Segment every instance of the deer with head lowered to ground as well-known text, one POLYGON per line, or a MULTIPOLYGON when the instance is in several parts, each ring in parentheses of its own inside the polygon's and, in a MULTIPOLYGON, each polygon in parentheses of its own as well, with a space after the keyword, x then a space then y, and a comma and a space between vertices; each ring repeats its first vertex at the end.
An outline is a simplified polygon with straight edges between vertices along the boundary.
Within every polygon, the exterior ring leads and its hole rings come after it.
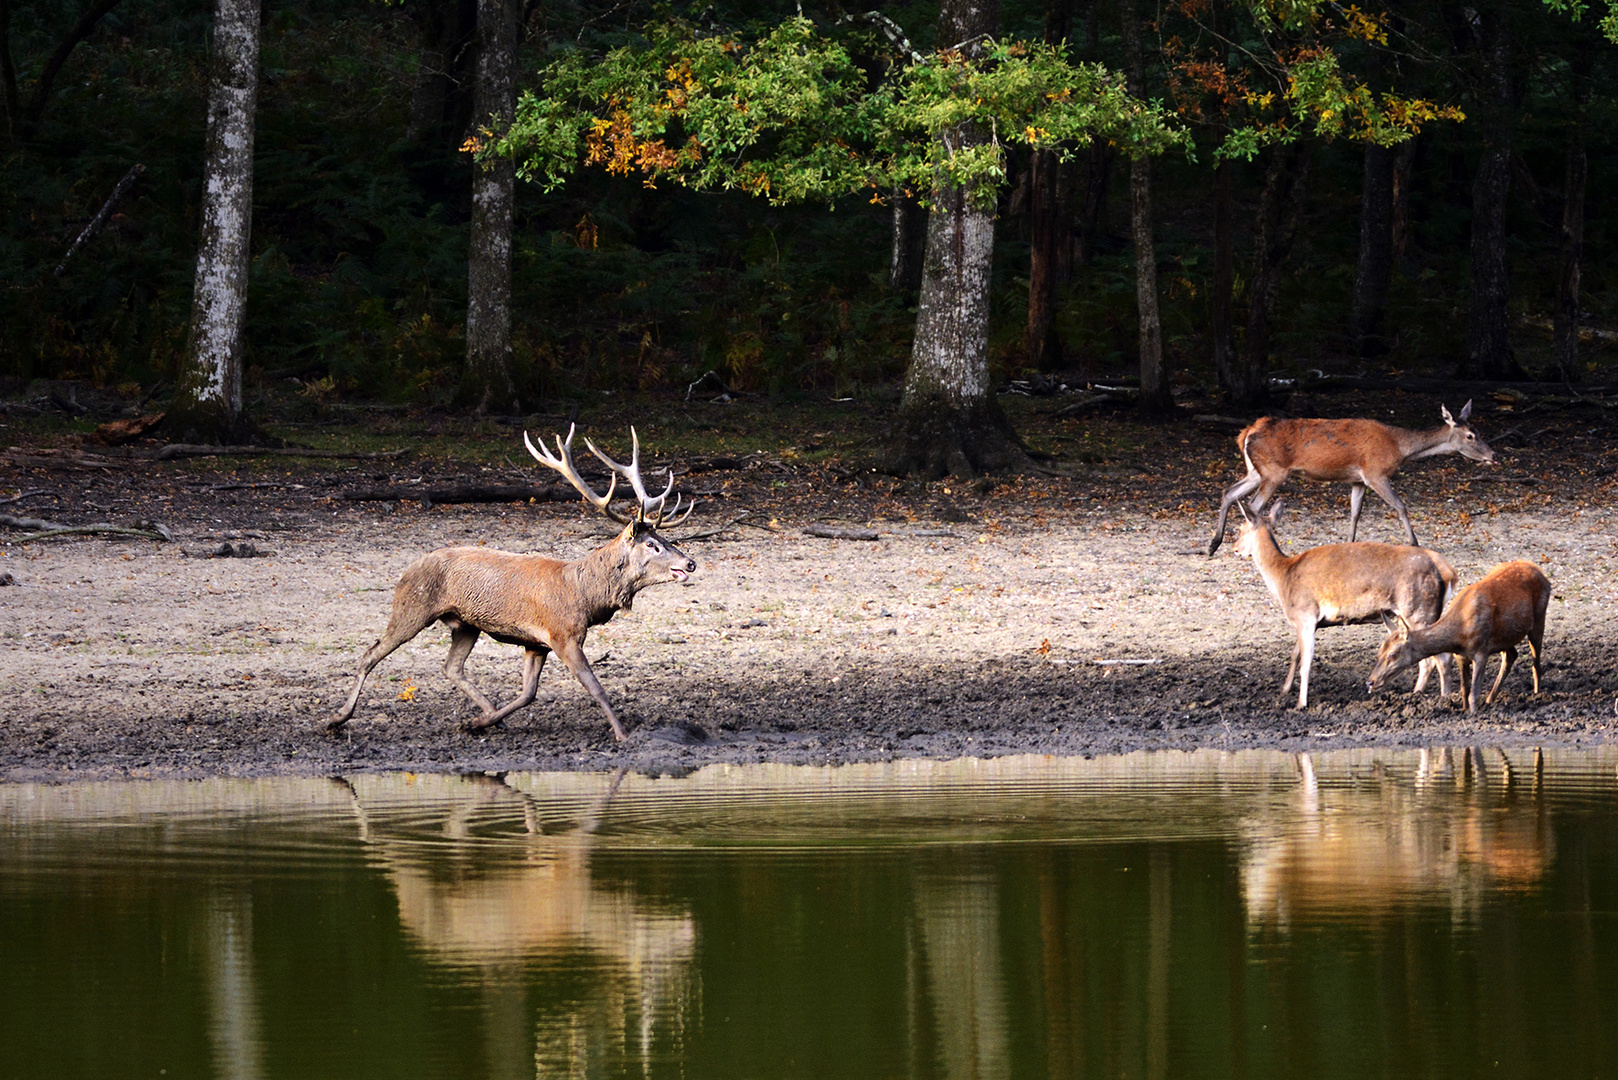
POLYGON ((1457 660, 1463 700, 1468 713, 1476 713, 1488 656, 1501 653, 1500 669, 1483 705, 1492 704, 1518 655, 1515 646, 1526 637, 1531 655, 1534 695, 1539 693, 1545 619, 1552 587, 1538 567, 1524 560, 1496 565, 1485 577, 1461 590, 1442 618, 1424 628, 1402 621, 1383 642, 1366 686, 1375 694, 1391 674, 1433 656, 1452 652, 1457 660))
MULTIPOLYGON (((1456 583, 1456 572, 1439 554, 1420 547, 1366 542, 1322 545, 1293 556, 1283 554, 1271 531, 1284 504, 1277 500, 1264 518, 1249 514, 1245 507, 1236 552, 1252 559, 1297 636, 1281 695, 1286 695, 1301 667, 1298 709, 1307 707, 1316 628, 1320 626, 1356 624, 1402 618, 1411 625, 1426 626, 1437 621, 1456 583)), ((1441 695, 1447 694, 1445 671, 1440 658, 1422 663, 1414 690, 1420 692, 1436 668, 1441 695)))
POLYGON ((1264 416, 1242 430, 1236 438, 1248 470, 1245 476, 1223 493, 1216 529, 1206 549, 1210 557, 1222 546, 1230 506, 1255 492, 1247 507, 1256 514, 1294 472, 1318 481, 1348 481, 1351 485, 1350 542, 1355 540, 1364 492, 1368 486, 1397 513, 1406 529, 1410 546, 1418 544, 1407 509, 1390 485, 1390 477, 1408 460, 1456 452, 1487 465, 1495 460, 1494 451, 1467 426, 1473 404, 1468 400, 1456 419, 1441 405, 1444 426, 1421 431, 1399 428, 1364 419, 1280 419, 1264 416))
POLYGON ((533 702, 546 657, 553 652, 571 670, 605 714, 617 739, 626 735, 582 649, 588 629, 631 607, 638 591, 665 582, 685 582, 697 564, 656 531, 685 521, 695 504, 679 514, 679 496, 669 512, 677 515, 665 523, 665 503, 675 484, 671 469, 666 491, 652 498, 640 479, 638 437, 632 428, 632 457, 628 465, 615 461, 586 440, 586 446, 613 471, 606 495, 597 495, 576 470, 571 456, 572 426, 565 442, 556 435, 557 454, 536 447, 524 433, 525 446, 539 462, 559 472, 591 505, 625 528, 611 540, 576 562, 474 547, 444 548, 424 556, 405 570, 395 589, 390 619, 382 636, 365 652, 351 693, 337 713, 322 723, 325 730, 334 731, 351 719, 367 676, 381 660, 437 620, 451 631, 451 646, 443 667, 446 676, 480 708, 482 716, 467 723, 468 730, 483 730, 533 702), (465 662, 481 634, 525 648, 523 686, 519 697, 497 709, 465 676, 465 662), (620 476, 628 481, 639 503, 633 517, 624 517, 610 507, 620 476))

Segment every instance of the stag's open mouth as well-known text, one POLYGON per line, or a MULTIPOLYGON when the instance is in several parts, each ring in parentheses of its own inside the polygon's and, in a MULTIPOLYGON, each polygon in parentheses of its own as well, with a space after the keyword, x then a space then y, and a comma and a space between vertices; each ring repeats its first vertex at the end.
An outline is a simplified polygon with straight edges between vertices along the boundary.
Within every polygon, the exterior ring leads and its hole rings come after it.
POLYGON ((670 573, 673 581, 684 584, 689 578, 689 574, 684 569, 676 567, 670 567, 670 573))

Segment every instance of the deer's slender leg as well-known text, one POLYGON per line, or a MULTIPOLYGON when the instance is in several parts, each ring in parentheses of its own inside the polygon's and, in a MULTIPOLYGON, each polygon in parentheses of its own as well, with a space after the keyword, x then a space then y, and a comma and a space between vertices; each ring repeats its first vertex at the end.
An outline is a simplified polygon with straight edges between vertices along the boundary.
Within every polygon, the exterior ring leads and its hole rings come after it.
POLYGON ((497 710, 491 710, 482 718, 468 722, 464 727, 470 731, 482 730, 503 720, 510 715, 532 703, 536 696, 539 679, 549 651, 540 647, 527 647, 524 654, 523 687, 518 697, 497 710))
POLYGON ((436 618, 436 616, 423 617, 416 613, 399 610, 396 606, 382 637, 372 644, 362 658, 357 677, 351 692, 344 704, 335 714, 322 722, 321 727, 328 732, 337 730, 352 717, 365 681, 372 670, 385 658, 403 644, 413 638, 436 618))
POLYGON ((465 664, 481 633, 479 628, 455 619, 445 619, 446 625, 451 629, 451 645, 443 667, 444 674, 465 694, 475 702, 486 718, 496 710, 493 704, 470 681, 464 673, 465 664))
POLYGON ((1311 620, 1307 625, 1300 639, 1301 656, 1300 687, 1298 709, 1307 708, 1309 683, 1315 644, 1315 623, 1311 620))
POLYGON ((1360 517, 1365 489, 1365 484, 1354 481, 1351 485, 1350 498, 1350 543, 1355 542, 1357 535, 1357 525, 1360 517))
POLYGON ((1541 658, 1543 635, 1543 621, 1540 621, 1536 627, 1528 634, 1528 642, 1532 663, 1533 685, 1533 692, 1536 696, 1540 691, 1541 658))
POLYGON ((1410 546, 1416 546, 1418 542, 1412 526, 1406 506, 1393 490, 1387 478, 1366 475, 1365 482, 1386 503, 1395 510, 1406 529, 1410 546))
POLYGON ((600 683, 590 667, 580 644, 571 641, 561 643, 556 650, 558 657, 574 674, 605 713, 616 737, 621 741, 627 737, 600 683))
POLYGON ((1256 470, 1251 470, 1234 485, 1227 489, 1222 498, 1216 530, 1209 542, 1207 553, 1210 556, 1214 555, 1223 541, 1229 511, 1232 505, 1258 487, 1263 480, 1256 470))
POLYGON ((1518 655, 1515 647, 1507 647, 1501 654, 1501 664, 1495 681, 1489 693, 1485 699, 1484 705, 1492 705, 1496 698, 1501 686, 1518 655))

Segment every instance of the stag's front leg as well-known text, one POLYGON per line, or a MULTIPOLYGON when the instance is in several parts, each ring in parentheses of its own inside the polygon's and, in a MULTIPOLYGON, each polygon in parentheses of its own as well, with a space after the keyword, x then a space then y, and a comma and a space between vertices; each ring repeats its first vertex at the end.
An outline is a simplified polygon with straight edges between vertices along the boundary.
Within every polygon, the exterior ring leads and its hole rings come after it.
POLYGON ((601 685, 589 665, 580 643, 567 642, 556 649, 557 655, 574 674, 604 712, 617 739, 621 741, 627 737, 601 685))
POLYGON ((549 651, 539 647, 527 647, 524 656, 524 679, 522 691, 518 697, 497 711, 492 710, 479 720, 469 721, 464 727, 469 731, 483 730, 503 720, 510 715, 532 703, 536 696, 539 679, 549 651))

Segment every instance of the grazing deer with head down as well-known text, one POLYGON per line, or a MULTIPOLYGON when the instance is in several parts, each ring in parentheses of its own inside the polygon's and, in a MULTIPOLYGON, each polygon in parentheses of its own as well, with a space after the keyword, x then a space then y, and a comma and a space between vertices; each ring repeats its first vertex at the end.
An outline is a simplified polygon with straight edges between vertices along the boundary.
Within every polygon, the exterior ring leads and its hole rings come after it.
MULTIPOLYGON (((592 505, 625 528, 613 539, 576 562, 474 547, 444 548, 424 556, 405 570, 395 589, 391 616, 382 637, 365 652, 351 693, 339 711, 323 723, 327 732, 338 729, 351 718, 367 676, 382 659, 437 620, 451 630, 451 646, 443 668, 447 677, 479 706, 483 716, 466 724, 469 731, 487 728, 534 701, 545 660, 552 651, 571 670, 605 714, 618 740, 626 735, 582 649, 588 629, 631 607, 638 590, 666 582, 685 582, 697 564, 656 532, 663 524, 677 525, 688 517, 695 504, 665 524, 665 501, 675 485, 671 469, 668 487, 655 499, 646 492, 639 473, 638 439, 632 427, 632 457, 628 466, 615 461, 586 440, 586 446, 614 472, 606 494, 598 496, 576 471, 571 456, 572 426, 565 442, 557 435, 557 455, 536 447, 524 432, 524 444, 537 460, 560 473, 592 505), (525 649, 522 693, 498 709, 468 681, 463 668, 481 633, 525 649), (640 503, 633 517, 623 517, 609 507, 620 476, 627 479, 640 503)), ((679 496, 670 513, 679 513, 679 496)))
POLYGON ((1402 621, 1381 645, 1377 661, 1368 679, 1368 691, 1376 693, 1391 674, 1434 655, 1453 653, 1457 660, 1464 705, 1469 713, 1476 713, 1488 656, 1499 652, 1503 658, 1495 681, 1483 704, 1491 705, 1518 655, 1515 646, 1526 637, 1531 653, 1534 695, 1539 693, 1545 619, 1552 585, 1535 565, 1524 560, 1497 565, 1483 578, 1462 590, 1441 619, 1424 628, 1402 621))
MULTIPOLYGON (((1277 500, 1265 518, 1249 515, 1245 509, 1236 552, 1252 559, 1297 636, 1281 695, 1286 695, 1301 667, 1298 709, 1306 708, 1317 626, 1357 624, 1402 618, 1412 625, 1425 626, 1437 621, 1456 583, 1456 572, 1439 554, 1420 547, 1366 542, 1322 545, 1293 556, 1283 554, 1271 532, 1283 504, 1277 500)), ((1448 693, 1442 660, 1433 660, 1420 669, 1414 692, 1423 690, 1433 669, 1437 670, 1441 695, 1448 693)))
POLYGON ((1467 426, 1472 404, 1469 399, 1456 419, 1441 405, 1444 426, 1422 431, 1403 429, 1364 419, 1279 419, 1264 416, 1241 431, 1235 439, 1249 471, 1223 494, 1215 532, 1206 551, 1212 557, 1222 544, 1230 505, 1257 491, 1247 505, 1256 514, 1294 472, 1318 481, 1348 481, 1351 485, 1350 542, 1355 541, 1363 496, 1367 486, 1395 511, 1406 528, 1410 546, 1418 543, 1405 506, 1391 487, 1390 479, 1405 461, 1454 452, 1486 464, 1495 461, 1494 451, 1467 426))

